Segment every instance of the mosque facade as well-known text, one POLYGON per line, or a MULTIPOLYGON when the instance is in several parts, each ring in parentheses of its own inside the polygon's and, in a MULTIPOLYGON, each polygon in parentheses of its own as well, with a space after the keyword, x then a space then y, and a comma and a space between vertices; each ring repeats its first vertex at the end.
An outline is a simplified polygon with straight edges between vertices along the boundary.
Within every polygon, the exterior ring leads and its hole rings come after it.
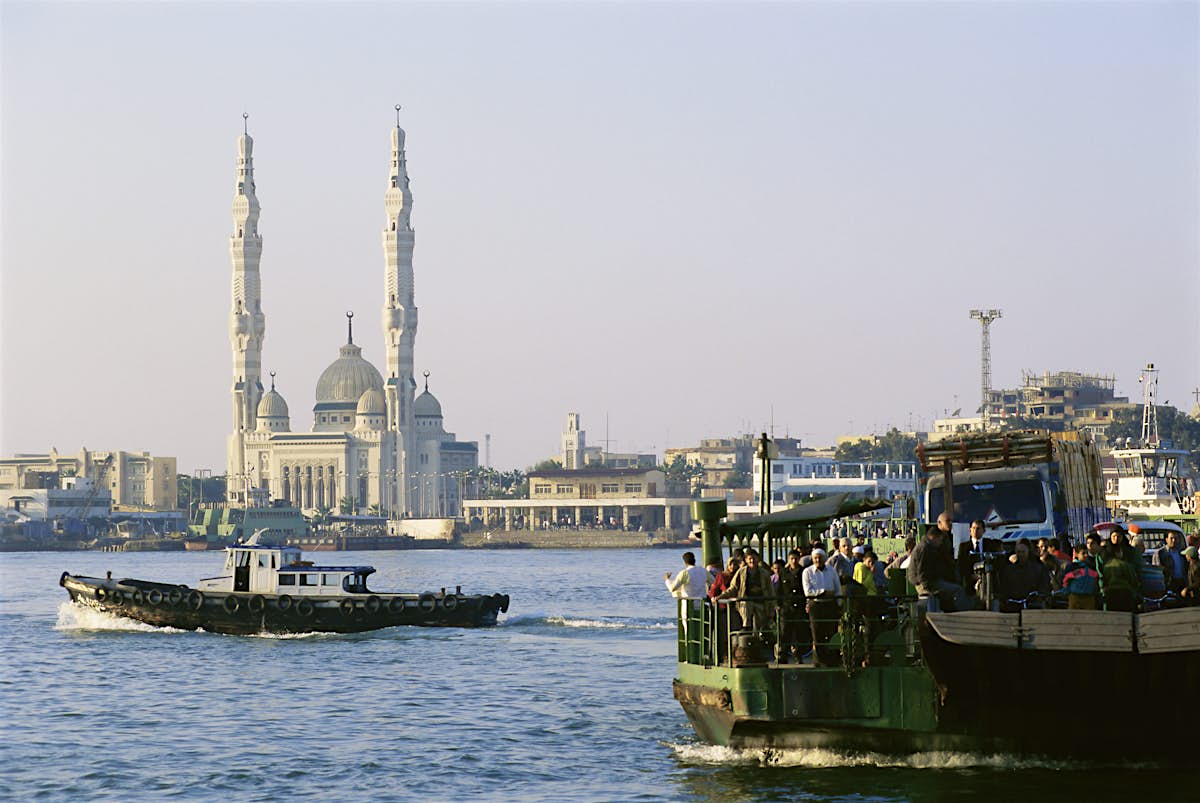
POLYGON ((383 321, 387 378, 362 356, 362 349, 354 343, 353 314, 347 312, 347 341, 317 381, 311 431, 292 432, 288 406, 270 374, 270 389, 264 389, 262 353, 266 330, 260 274, 262 239, 258 229, 260 207, 255 193, 252 138, 245 131, 239 140, 230 250, 233 268, 230 331, 233 360, 232 412, 234 425, 228 443, 227 502, 242 506, 281 501, 310 513, 325 509, 403 518, 456 516, 467 485, 466 474, 478 465, 478 444, 460 441, 445 429, 441 405, 428 388, 428 371, 420 395, 413 368, 417 315, 413 277, 414 232, 411 223, 412 198, 405 160, 405 133, 398 123, 391 133, 391 166, 384 204, 386 217, 382 240, 385 258, 383 321))

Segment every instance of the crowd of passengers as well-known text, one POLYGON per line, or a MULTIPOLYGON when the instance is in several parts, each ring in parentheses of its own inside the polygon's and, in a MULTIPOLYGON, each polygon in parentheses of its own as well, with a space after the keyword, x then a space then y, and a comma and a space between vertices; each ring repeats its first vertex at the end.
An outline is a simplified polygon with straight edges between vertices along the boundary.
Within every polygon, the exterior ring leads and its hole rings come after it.
MULTIPOLYGON (((827 646, 831 636, 837 632, 842 600, 849 597, 869 640, 886 606, 889 570, 901 570, 920 597, 934 597, 945 612, 980 609, 983 579, 976 568, 991 564, 999 608, 1003 613, 1064 602, 1068 608, 1138 612, 1146 600, 1174 599, 1176 604, 1200 605, 1200 560, 1196 535, 1185 549, 1173 532, 1151 562, 1145 558, 1140 536, 1114 524, 1107 531, 1107 540, 1095 531, 1072 548, 1066 535, 1058 539, 1020 540, 1009 550, 1000 540, 986 538, 984 521, 972 522, 969 537, 953 555, 950 518, 943 514, 920 541, 910 535, 903 553, 891 552, 884 561, 860 538, 834 537, 829 552, 822 540, 812 540, 808 554, 795 550, 768 566, 754 548, 735 549, 723 567, 715 563, 700 569, 692 552, 683 553, 684 568, 676 576, 664 575, 667 587, 676 597, 692 600, 691 605, 729 606, 724 600, 734 602, 727 618, 717 616, 719 646, 726 628, 766 633, 778 625, 779 639, 774 651, 779 662, 811 660, 818 666, 839 663, 838 651, 827 646)), ((862 664, 871 662, 867 652, 862 664)))

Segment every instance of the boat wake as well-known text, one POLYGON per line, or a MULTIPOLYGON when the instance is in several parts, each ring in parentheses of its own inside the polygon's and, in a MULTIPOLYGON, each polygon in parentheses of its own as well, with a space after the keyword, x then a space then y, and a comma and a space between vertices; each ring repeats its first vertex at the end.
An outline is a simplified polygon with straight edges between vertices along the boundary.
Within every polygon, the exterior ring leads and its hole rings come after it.
POLYGON ((188 631, 170 627, 155 626, 69 601, 64 601, 58 608, 55 629, 61 631, 115 631, 169 633, 183 633, 188 631))
MULTIPOLYGON (((705 765, 744 765, 781 767, 832 768, 867 766, 885 768, 950 770, 981 769, 1011 770, 1018 769, 1079 770, 1095 767, 1114 767, 1110 762, 1101 763, 1070 759, 991 753, 936 751, 899 755, 871 752, 851 753, 820 749, 784 749, 770 748, 740 749, 702 744, 668 744, 679 759, 685 763, 705 765)), ((1153 765, 1132 762, 1121 765, 1123 769, 1139 769, 1153 765)))
POLYGON ((540 626, 587 629, 654 631, 677 629, 674 619, 608 616, 592 617, 579 617, 541 613, 532 613, 520 616, 506 618, 500 626, 507 627, 521 627, 540 626))

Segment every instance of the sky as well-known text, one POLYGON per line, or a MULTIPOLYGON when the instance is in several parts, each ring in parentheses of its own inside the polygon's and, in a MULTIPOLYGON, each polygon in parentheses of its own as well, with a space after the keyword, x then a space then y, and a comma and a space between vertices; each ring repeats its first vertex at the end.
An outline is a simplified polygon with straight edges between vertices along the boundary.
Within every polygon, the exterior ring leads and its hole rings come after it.
POLYGON ((402 104, 416 237, 417 360, 460 440, 491 440, 491 465, 521 468, 558 452, 567 412, 580 412, 590 442, 617 451, 656 451, 763 428, 821 446, 846 433, 923 427, 953 408, 974 411, 980 399, 980 328, 970 308, 1003 309, 992 329, 993 387, 1017 387, 1024 372, 1071 370, 1116 376, 1118 392, 1139 400, 1138 370, 1149 360, 1161 369, 1159 400, 1190 410, 1200 377, 1200 6, 1196 3, 265 3, 75 4, 3 2, 0 14, 0 454, 116 448, 178 457, 178 470, 223 469, 231 421, 230 258, 236 141, 248 112, 261 214, 265 371, 275 371, 296 432, 310 430, 315 381, 343 344, 347 309, 366 358, 382 366, 383 220, 395 104, 402 104))

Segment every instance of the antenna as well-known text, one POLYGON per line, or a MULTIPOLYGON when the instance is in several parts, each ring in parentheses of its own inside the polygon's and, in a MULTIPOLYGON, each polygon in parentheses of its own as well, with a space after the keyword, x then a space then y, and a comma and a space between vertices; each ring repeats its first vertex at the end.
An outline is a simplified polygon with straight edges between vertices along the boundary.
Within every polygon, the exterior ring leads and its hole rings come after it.
POLYGON ((1002 310, 996 309, 983 310, 979 309, 971 309, 970 318, 980 321, 982 329, 981 352, 981 411, 983 432, 990 428, 990 417, 991 405, 990 396, 991 382, 990 327, 991 323, 1002 316, 1002 310))
POLYGON ((1143 414, 1141 440, 1144 445, 1150 448, 1157 448, 1159 444, 1159 438, 1156 407, 1157 383, 1157 370, 1153 363, 1148 363, 1139 376, 1139 380, 1143 385, 1143 414))

